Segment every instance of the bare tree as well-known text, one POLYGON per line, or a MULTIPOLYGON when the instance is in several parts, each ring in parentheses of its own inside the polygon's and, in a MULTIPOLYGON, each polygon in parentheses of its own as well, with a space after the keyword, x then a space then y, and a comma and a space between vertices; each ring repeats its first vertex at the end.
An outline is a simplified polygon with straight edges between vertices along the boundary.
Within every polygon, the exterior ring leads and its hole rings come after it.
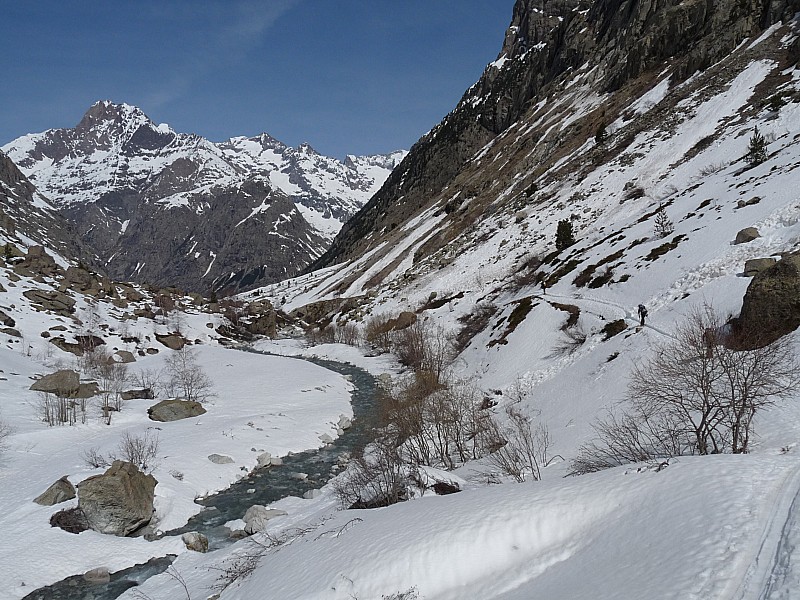
POLYGON ((800 385, 800 369, 791 340, 786 336, 766 345, 738 340, 733 329, 722 321, 711 306, 706 305, 692 311, 670 339, 657 345, 652 356, 634 367, 628 389, 628 407, 620 414, 611 414, 596 425, 598 439, 581 448, 572 468, 573 473, 582 473, 629 462, 656 459, 683 454, 740 453, 747 452, 752 433, 753 418, 759 410, 793 394, 800 385))
POLYGON ((532 419, 513 406, 506 408, 507 423, 501 426, 496 419, 490 419, 488 435, 489 447, 495 448, 488 458, 490 462, 506 474, 521 482, 529 476, 537 481, 541 479, 541 469, 549 465, 555 457, 549 455, 551 440, 549 432, 545 425, 538 422, 534 424, 532 419))
POLYGON ((213 384, 210 378, 197 363, 195 353, 188 345, 178 350, 173 351, 166 360, 165 368, 168 379, 166 386, 168 392, 171 396, 178 397, 191 401, 203 402, 212 395, 213 384))
POLYGON ((125 385, 128 380, 128 372, 127 365, 111 361, 107 361, 96 368, 96 375, 101 391, 101 408, 106 424, 110 425, 113 411, 119 412, 122 408, 123 402, 122 395, 125 385))

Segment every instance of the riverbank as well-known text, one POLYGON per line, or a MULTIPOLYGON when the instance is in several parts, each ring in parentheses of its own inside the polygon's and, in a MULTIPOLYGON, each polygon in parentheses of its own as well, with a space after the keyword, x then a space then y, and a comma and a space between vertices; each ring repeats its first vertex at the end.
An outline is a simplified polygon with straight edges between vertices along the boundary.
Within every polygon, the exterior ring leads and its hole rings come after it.
MULTIPOLYGON (((214 381, 214 395, 204 404, 208 412, 200 417, 169 423, 156 423, 147 419, 147 408, 156 401, 130 400, 108 427, 94 414, 84 425, 48 427, 38 419, 28 388, 38 366, 25 356, 0 348, 6 379, 0 391, 4 419, 16 427, 0 465, 0 501, 5 508, 0 518, 0 598, 21 598, 35 589, 100 566, 116 571, 156 556, 185 552, 179 537, 148 542, 140 538, 119 538, 89 531, 76 535, 49 526, 49 517, 58 510, 76 505, 75 499, 52 507, 41 507, 31 501, 57 479, 67 474, 73 485, 103 470, 86 466, 83 456, 92 447, 101 453, 114 452, 122 433, 159 435, 158 464, 153 472, 159 483, 156 489, 156 530, 166 531, 181 526, 202 508, 193 500, 227 487, 255 467, 258 455, 266 451, 277 457, 325 445, 321 436, 335 437, 339 416, 353 416, 349 398, 353 386, 341 375, 308 362, 284 357, 255 355, 211 345, 196 346, 198 363, 214 381), (231 457, 230 464, 214 464, 207 459, 213 453, 231 457)), ((142 358, 131 366, 132 370, 161 369, 166 353, 142 358)))

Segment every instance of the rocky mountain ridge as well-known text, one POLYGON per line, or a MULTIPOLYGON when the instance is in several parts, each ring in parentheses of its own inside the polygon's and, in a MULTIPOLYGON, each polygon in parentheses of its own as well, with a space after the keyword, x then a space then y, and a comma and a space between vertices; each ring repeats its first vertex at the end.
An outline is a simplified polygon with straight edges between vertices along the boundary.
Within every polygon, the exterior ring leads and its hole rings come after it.
MULTIPOLYGON (((723 1, 719 3, 666 1, 639 3, 634 0, 566 1, 518 0, 498 59, 488 65, 479 81, 467 91, 455 109, 415 145, 378 194, 343 228, 328 251, 314 266, 320 267, 358 256, 390 238, 393 230, 431 205, 449 203, 453 194, 488 202, 494 173, 487 173, 483 149, 496 143, 516 124, 513 140, 504 140, 509 155, 523 158, 523 165, 505 163, 509 178, 525 171, 524 187, 529 187, 540 175, 565 162, 565 156, 592 141, 599 130, 615 122, 632 99, 667 75, 672 87, 728 57, 746 38, 754 39, 774 25, 791 22, 800 5, 796 0, 723 1)), ((800 45, 795 39, 785 51, 790 63, 800 57, 800 45)), ((622 152, 630 138, 625 138, 615 152, 622 152)))
POLYGON ((294 149, 265 134, 251 138, 239 137, 217 144, 193 134, 175 133, 167 124, 156 125, 137 107, 103 101, 91 106, 75 128, 51 130, 18 138, 2 148, 40 190, 76 227, 82 240, 97 253, 110 275, 117 279, 176 285, 197 291, 234 290, 279 279, 296 272, 321 254, 342 225, 378 188, 404 152, 372 157, 348 157, 344 162, 320 155, 306 143, 294 149))

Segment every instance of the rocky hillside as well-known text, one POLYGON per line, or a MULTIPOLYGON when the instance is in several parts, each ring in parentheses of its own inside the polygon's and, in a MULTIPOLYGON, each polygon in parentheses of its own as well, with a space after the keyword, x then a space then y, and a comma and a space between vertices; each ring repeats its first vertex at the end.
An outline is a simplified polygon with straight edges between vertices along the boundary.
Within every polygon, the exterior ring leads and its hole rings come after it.
MULTIPOLYGON (((465 93, 457 107, 435 128, 418 142, 381 191, 346 225, 316 267, 355 257, 391 238, 395 229, 429 206, 447 207, 448 213, 436 241, 417 250, 417 259, 438 250, 477 221, 491 203, 493 210, 552 201, 553 195, 533 194, 533 190, 556 181, 562 189, 570 176, 607 165, 624 154, 639 133, 662 118, 665 135, 682 117, 659 102, 669 89, 671 105, 693 92, 713 94, 727 84, 748 62, 760 56, 775 62, 772 74, 758 96, 762 105, 771 88, 779 83, 781 68, 796 62, 800 48, 797 40, 778 49, 740 47, 744 39, 754 39, 777 23, 786 23, 800 8, 797 0, 725 1, 716 3, 668 1, 653 3, 619 0, 542 2, 535 0, 518 0, 498 59, 487 67, 481 79, 465 93), (659 83, 661 93, 646 106, 632 107, 632 101, 659 83), (599 131, 614 133, 602 146, 594 142, 599 131)), ((705 142, 713 143, 716 133, 705 142)))
POLYGON ((265 134, 254 138, 239 137, 217 144, 196 135, 177 133, 165 124, 156 125, 137 107, 105 101, 94 104, 75 127, 24 136, 2 147, 5 152, 66 217, 75 223, 82 240, 96 252, 112 277, 119 279, 177 285, 196 291, 240 289, 290 276, 322 253, 341 226, 378 188, 404 152, 372 157, 349 157, 343 162, 320 155, 307 145, 291 148, 265 134))
POLYGON ((0 152, 0 244, 10 243, 15 246, 26 247, 32 245, 44 245, 50 247, 52 252, 58 254, 62 263, 67 263, 67 259, 93 264, 95 259, 78 240, 73 226, 64 219, 36 189, 28 179, 4 153, 0 152))

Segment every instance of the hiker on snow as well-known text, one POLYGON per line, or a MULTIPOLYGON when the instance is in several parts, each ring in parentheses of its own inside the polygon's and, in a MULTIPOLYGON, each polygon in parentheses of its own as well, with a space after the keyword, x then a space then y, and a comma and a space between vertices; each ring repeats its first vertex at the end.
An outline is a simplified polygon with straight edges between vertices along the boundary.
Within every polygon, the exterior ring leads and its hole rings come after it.
POLYGON ((639 304, 638 309, 638 313, 640 320, 640 326, 642 326, 643 327, 645 323, 645 319, 648 313, 646 308, 643 304, 639 304))

